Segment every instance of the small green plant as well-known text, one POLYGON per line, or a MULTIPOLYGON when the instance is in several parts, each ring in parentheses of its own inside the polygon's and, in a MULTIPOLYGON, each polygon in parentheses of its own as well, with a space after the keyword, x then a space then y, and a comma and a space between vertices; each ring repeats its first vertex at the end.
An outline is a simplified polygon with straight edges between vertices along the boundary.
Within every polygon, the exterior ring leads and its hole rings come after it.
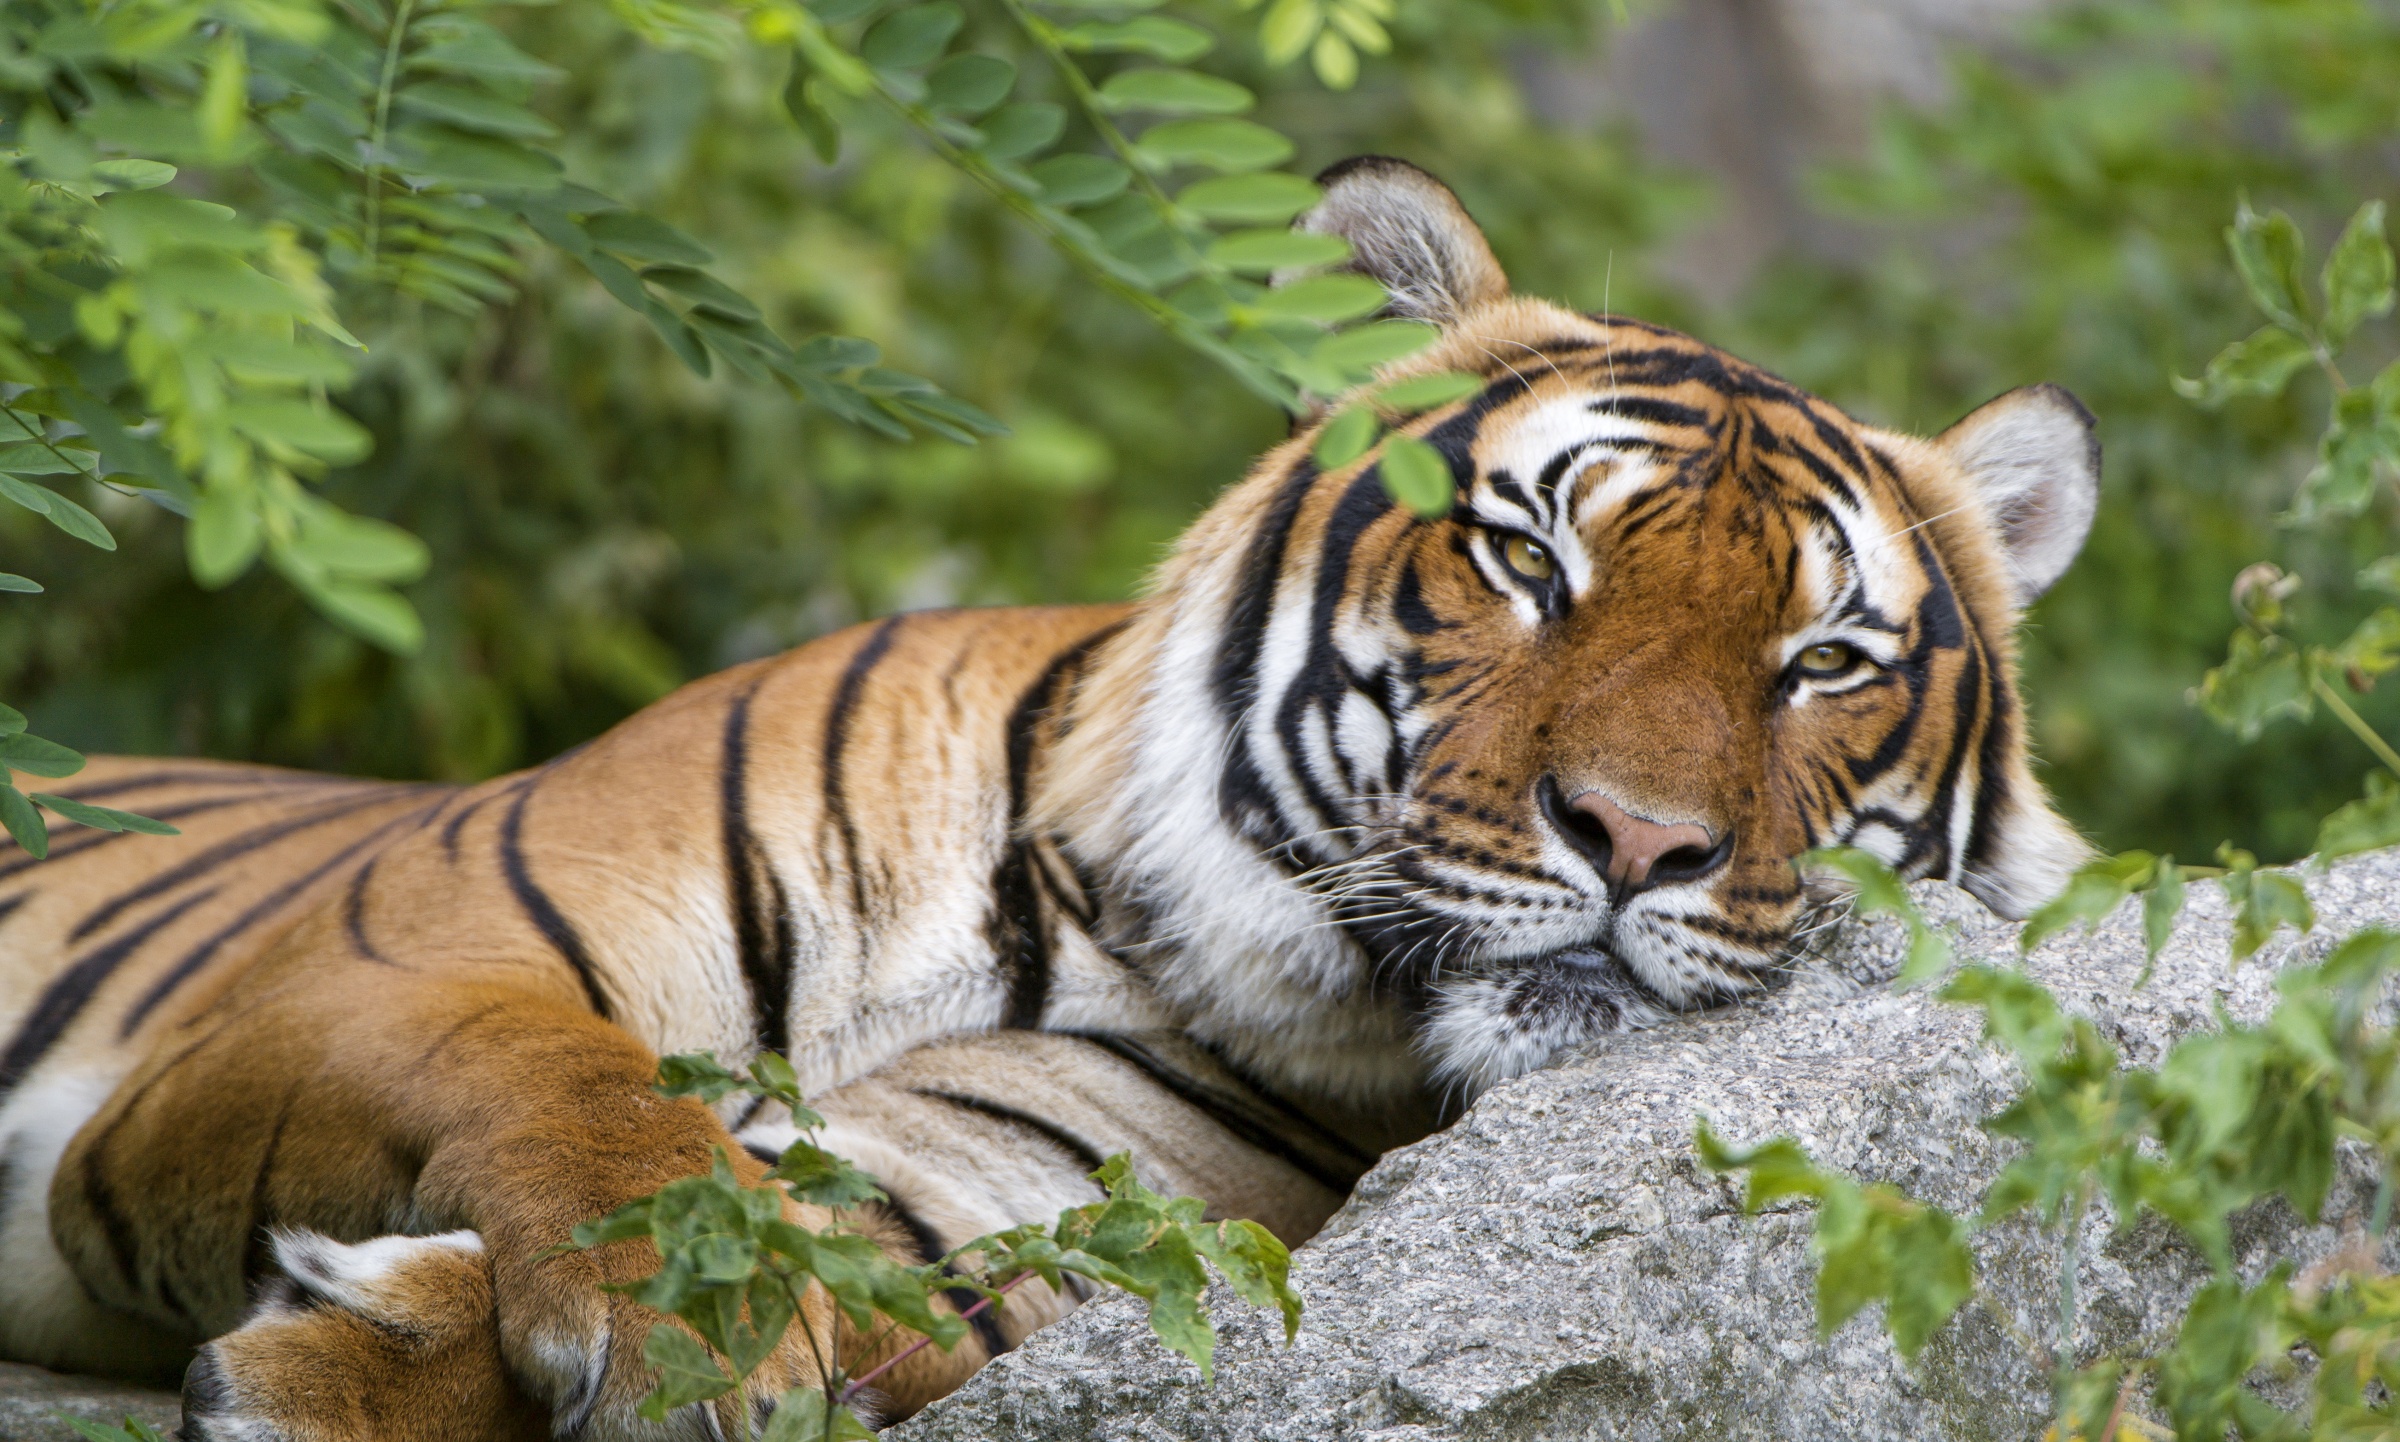
POLYGON ((844 1210, 883 1197, 871 1179, 812 1140, 823 1120, 803 1104, 789 1062, 767 1052, 736 1074, 705 1053, 669 1056, 659 1066, 658 1092, 712 1103, 737 1092, 783 1103, 802 1132, 759 1186, 744 1186, 720 1152, 711 1175, 685 1178, 574 1230, 576 1248, 645 1240, 657 1249, 659 1270, 618 1290, 684 1324, 654 1327, 644 1350, 660 1379, 639 1410, 654 1422, 680 1406, 720 1396, 742 1384, 798 1325, 821 1381, 783 1394, 764 1442, 826 1442, 873 1437, 847 1405, 860 1388, 925 1345, 949 1349, 968 1332, 959 1315, 933 1310, 932 1295, 965 1287, 996 1308, 1010 1289, 1035 1276, 1058 1288, 1069 1273, 1146 1298, 1151 1328, 1165 1344, 1211 1374, 1215 1331, 1202 1300, 1210 1263, 1244 1300, 1281 1311, 1287 1344, 1298 1328, 1303 1303, 1289 1284, 1289 1252, 1270 1232, 1248 1220, 1205 1222, 1199 1199, 1163 1197, 1141 1186, 1122 1152, 1093 1174, 1106 1199, 1064 1211, 1053 1224, 1021 1226, 975 1239, 927 1265, 900 1265, 841 1218, 844 1210), (919 1339, 870 1371, 852 1375, 844 1357, 873 1356, 905 1329, 919 1339), (830 1225, 814 1229, 785 1220, 785 1198, 835 1214, 830 1225), (812 1323, 802 1301, 814 1287, 833 1303, 826 1331, 812 1323))
POLYGON ((59 1413, 53 1413, 57 1419, 90 1442, 169 1442, 147 1424, 128 1415, 121 1425, 97 1423, 59 1413))
MULTIPOLYGON (((2017 968, 1969 965, 1948 976, 1940 998, 1983 1011, 1985 1035, 2009 1049, 2025 1084, 1985 1127, 2019 1146, 1969 1218, 1818 1168, 1790 1137, 1736 1149, 1700 1123, 1695 1146, 1711 1171, 1747 1171, 1745 1208, 1753 1212, 1790 1197, 1816 1200, 1817 1320, 1826 1334, 1873 1301, 1885 1303, 1885 1329, 1911 1360, 1978 1289, 1973 1236, 2026 1213, 2058 1239, 2058 1320, 2047 1338, 2020 1338, 2054 1380, 2054 1437, 2110 1442, 2119 1437, 2331 1439, 2391 1435, 2394 1380, 2400 1380, 2400 1285, 2380 1265, 2400 1158, 2400 1033, 2380 1017, 2380 1002, 2400 964, 2400 933, 2372 927, 2343 940, 2322 962, 2285 971, 2276 982, 2280 999, 2268 1021, 2184 1038, 2155 1067, 2130 1067, 2089 1019, 2065 1014, 2049 991, 2017 968), (2171 1342, 2078 1360, 2072 1349, 2078 1245, 2092 1207, 2104 1201, 2120 1234, 2151 1213, 2180 1229, 2216 1273, 2192 1300, 2171 1342), (2319 1219, 2335 1173, 2337 1139, 2364 1141, 2382 1178, 2368 1216, 2342 1251, 2301 1274, 2283 1265, 2249 1286, 2234 1271, 2230 1226, 2245 1209, 2278 1196, 2309 1222, 2319 1219), (2255 1373, 2292 1374, 2292 1349, 2305 1342, 2318 1359, 2301 1409, 2275 1408, 2247 1384, 2255 1373)), ((2235 936, 2236 960, 2277 924, 2314 925, 2296 876, 2229 867, 2225 879, 2250 878, 2235 936)), ((2050 929, 2103 911, 2104 880, 2126 896, 2135 864, 2117 857, 2088 869, 2077 903, 2050 916, 2050 929)), ((1913 939, 1928 926, 1912 909, 1899 912, 1913 939)))

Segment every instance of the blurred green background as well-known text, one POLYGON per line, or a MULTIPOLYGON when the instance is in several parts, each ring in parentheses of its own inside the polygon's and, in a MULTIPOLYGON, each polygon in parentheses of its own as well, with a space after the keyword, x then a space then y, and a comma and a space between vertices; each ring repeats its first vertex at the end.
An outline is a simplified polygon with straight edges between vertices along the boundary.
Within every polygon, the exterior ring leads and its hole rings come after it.
MULTIPOLYGON (((173 517, 134 502, 107 510, 125 551, 101 555, 12 507, 0 514, 0 547, 51 586, 0 633, 0 688, 52 738, 87 750, 198 753, 400 777, 476 778, 555 754, 690 678, 897 607, 1125 597, 1187 521, 1286 427, 1284 418, 1077 276, 946 167, 862 112, 837 165, 818 164, 778 105, 779 64, 741 48, 642 49, 606 18, 568 4, 521 15, 519 42, 575 77, 541 98, 569 135, 570 172, 680 225, 718 251, 725 275, 791 331, 846 330, 1008 422, 1014 435, 979 447, 882 441, 735 379, 697 380, 581 272, 545 252, 515 302, 474 320, 403 308, 369 330, 369 380, 345 400, 377 433, 375 458, 328 482, 341 505, 399 522, 431 543, 434 574, 410 590, 429 627, 423 653, 399 660, 338 631, 263 572, 212 595, 189 582, 173 517)), ((1769 366, 1874 421, 1930 431, 2007 386, 2058 380, 2098 413, 2108 457, 2103 513, 2085 556, 2030 620, 2026 674, 2046 774, 2070 813, 2101 843, 2203 857, 2228 836, 2274 860, 2306 850, 2318 817, 2355 794, 2371 758, 2327 717, 2238 745, 2185 699, 2224 646, 2233 573, 2262 557, 2337 580, 2301 597, 2305 632, 2339 635, 2368 604, 2337 581, 2390 547, 2388 505, 2335 535, 2278 524, 2326 414, 2319 379, 2280 400, 2199 411, 2168 386, 2255 324, 2222 248, 2237 193, 2292 210, 2320 247, 2361 199, 2391 195, 2400 166, 2400 8, 2361 0, 2227 0, 2033 8, 1928 62, 1924 93, 1887 100, 1864 131, 1794 159, 1783 224, 1749 226, 1744 175, 1711 172, 1673 120, 1607 104, 1612 47, 1662 48, 1777 6, 1609 8, 1543 0, 1400 0, 1397 47, 1346 93, 1256 61, 1253 18, 1184 5, 1236 43, 1220 59, 1265 98, 1260 118, 1302 142, 1301 170, 1367 150, 1407 156, 1455 184, 1522 290, 1676 324, 1769 366)), ((2378 724, 2400 720, 2392 684, 2360 702, 2378 724)))

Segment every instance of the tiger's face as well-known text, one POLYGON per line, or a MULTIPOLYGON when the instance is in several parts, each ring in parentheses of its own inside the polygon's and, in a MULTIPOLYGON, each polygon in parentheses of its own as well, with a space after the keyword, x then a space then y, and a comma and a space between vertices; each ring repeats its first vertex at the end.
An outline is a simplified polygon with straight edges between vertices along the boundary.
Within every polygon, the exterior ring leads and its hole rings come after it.
POLYGON ((1814 846, 1861 846, 1908 875, 1951 878, 2012 915, 2053 893, 2085 851, 2030 775, 2009 639, 2019 611, 2071 561, 2091 516, 2097 461, 2087 413, 2055 387, 2011 392, 1930 442, 1879 430, 1687 336, 1511 298, 1480 236, 1439 182, 1392 161, 1331 174, 1327 200, 1305 223, 1350 237, 1360 265, 1446 334, 1408 371, 1469 370, 1486 377, 1479 396, 1400 423, 1449 459, 1459 497, 1448 517, 1423 520, 1390 503, 1371 455, 1330 474, 1308 462, 1305 432, 1228 500, 1250 540, 1248 577, 1214 664, 1230 739, 1217 797, 1225 821, 1283 868, 1372 961, 1374 981, 1413 999, 1418 1043, 1438 1077, 1473 1088, 1525 1069, 1581 1037, 1750 989, 1794 958, 1813 907, 1795 860, 1814 846))

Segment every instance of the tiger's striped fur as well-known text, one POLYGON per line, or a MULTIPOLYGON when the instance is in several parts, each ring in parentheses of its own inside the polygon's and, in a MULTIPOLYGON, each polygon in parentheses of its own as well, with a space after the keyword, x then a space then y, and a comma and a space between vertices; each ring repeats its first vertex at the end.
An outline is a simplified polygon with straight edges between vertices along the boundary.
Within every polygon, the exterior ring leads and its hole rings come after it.
MULTIPOLYGON (((1430 1126, 1437 1093, 1471 1093, 1592 1035, 1761 986, 1793 957, 1811 901, 1790 863, 1807 847, 1848 842, 2019 913, 2060 884, 2083 852, 2030 773, 2009 637, 2018 611, 2068 564, 2089 520, 2096 465, 2087 416, 2061 391, 2012 392, 1930 442, 1877 430, 1687 336, 1511 297, 1480 236, 1438 181, 1380 160, 1336 171, 1313 217, 1443 337, 1403 371, 1472 370, 1481 393, 1400 424, 1450 460, 1458 510, 1429 522, 1392 505, 1371 460, 1320 473, 1306 428, 1201 517, 1135 604, 901 615, 694 683, 568 757, 470 789, 387 786, 204 763, 96 762, 75 793, 176 821, 177 840, 68 836, 50 863, 0 862, 0 1352, 52 1364, 140 1371, 215 1336, 186 1388, 196 1427, 224 1437, 430 1438, 482 1416, 495 1437, 546 1419, 562 1437, 705 1436, 811 1372, 797 1340, 741 1395, 649 1425, 634 1417, 648 1314, 597 1285, 645 1269, 633 1247, 551 1257, 569 1226, 707 1165, 713 1145, 779 1145, 789 1120, 659 1100, 647 1085, 660 1052, 784 1050, 834 1123, 833 1144, 888 1180, 902 1210, 868 1220, 903 1255, 1089 1196, 1082 1165, 1123 1140, 1153 1181, 1305 1236, 1375 1153, 1430 1126), (443 1416, 309 1410, 326 1396, 401 1396, 423 1383, 465 1400, 443 1416), (435 1307, 421 1376, 386 1345, 435 1307)), ((894 1407, 921 1404, 1065 1300, 1023 1302, 1006 1332, 896 1375, 894 1407)))

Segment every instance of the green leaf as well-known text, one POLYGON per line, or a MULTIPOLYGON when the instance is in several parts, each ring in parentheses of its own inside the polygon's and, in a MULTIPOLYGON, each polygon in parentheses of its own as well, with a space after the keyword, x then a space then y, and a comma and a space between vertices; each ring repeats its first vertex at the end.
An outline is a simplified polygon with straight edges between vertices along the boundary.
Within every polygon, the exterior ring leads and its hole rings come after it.
POLYGON ((840 144, 840 124, 819 96, 814 72, 802 50, 794 49, 790 73, 781 96, 785 109, 808 140, 821 162, 830 165, 838 159, 840 144))
POLYGON ((2304 933, 2314 928, 2314 914, 2304 886, 2284 871, 2258 871, 2250 854, 2227 847, 2219 853, 2228 870, 2220 883, 2236 908, 2232 944, 2233 961, 2237 964, 2255 954, 2279 927, 2287 924, 2304 933))
POLYGON ((2370 391, 2355 389, 2336 397, 2329 425, 2320 439, 2318 464, 2303 481, 2294 510, 2294 518, 2301 521, 2358 514, 2375 495, 2377 465, 2400 466, 2400 418, 2384 412, 2370 391))
POLYGON ((2361 320, 2390 313, 2394 302, 2394 256, 2384 234, 2385 207, 2381 200, 2369 200, 2355 212, 2329 254, 2320 279, 2325 298, 2324 330, 2328 344, 2339 347, 2361 320))
POLYGON ((28 726, 28 719, 23 713, 5 705, 0 705, 0 737, 24 732, 28 726))
POLYGON ((2305 341, 2280 326, 2270 325, 2226 346, 2209 363, 2200 379, 2172 378, 2177 393, 2204 406, 2214 408, 2233 396, 2245 395, 2263 396, 2279 394, 2292 376, 2312 362, 2313 353, 2305 341))
POLYGON ((343 579, 312 581, 296 574, 292 576, 310 600, 326 616, 365 639, 395 654, 410 655, 422 646, 423 623, 407 601, 389 588, 371 582, 343 579))
POLYGON ((428 81, 408 85, 394 94, 394 104, 404 111, 477 133, 516 139, 550 139, 559 133, 554 125, 533 112, 475 87, 447 81, 428 81))
POLYGON ((2380 768, 2367 776, 2364 796, 2342 806, 2322 820, 2313 852, 2320 865, 2345 856, 2400 844, 2400 782, 2380 768))
POLYGON ((421 184, 443 184, 473 191, 540 192, 556 188, 563 168, 553 155, 495 136, 475 133, 442 124, 417 121, 394 132, 390 147, 398 168, 421 184))
POLYGON ((884 70, 905 71, 921 68, 936 59, 963 24, 963 12, 948 0, 939 3, 915 6, 889 15, 869 29, 860 46, 860 54, 871 65, 884 70))
POLYGON ((1065 114, 1063 107, 1049 102, 1022 102, 1008 105, 984 119, 978 127, 983 138, 980 148, 983 154, 998 161, 1017 161, 1046 149, 1063 133, 1065 114))
POLYGON ((1264 225, 1283 223, 1316 204, 1323 192, 1312 182, 1287 173, 1261 173, 1203 178, 1184 188, 1176 197, 1177 205, 1211 221, 1264 225))
POLYGON ((84 771, 84 755, 54 741, 45 741, 30 732, 11 732, 0 739, 0 764, 29 775, 60 777, 84 771))
POLYGON ((452 14, 446 34, 409 55, 407 69, 476 77, 485 80, 534 84, 565 79, 566 73, 523 52, 492 26, 452 14))
POLYGON ((2235 223, 2225 234, 2236 267, 2254 303, 2274 322, 2304 335, 2308 330, 2309 303, 2300 277, 2305 244, 2294 221, 2280 210, 2261 217, 2244 200, 2240 203, 2235 223))
POLYGON ((1394 382, 1380 388, 1374 397, 1377 406, 1400 411, 1415 412, 1446 405, 1479 393, 1485 386, 1484 377, 1468 372, 1444 371, 1394 382))
POLYGON ((2069 1031, 2050 992, 2022 971, 1977 964, 1961 968, 1938 995, 1944 1001, 1983 1007, 1985 1014, 1985 1035, 2009 1045, 2023 1066, 2033 1068, 2059 1054, 2069 1031))
POLYGON ((1064 28, 1059 35, 1060 44, 1067 50, 1084 53, 1143 53, 1174 64, 1189 63, 1215 48, 1215 38, 1205 29, 1182 21, 1156 16, 1142 16, 1123 21, 1086 21, 1064 28))
POLYGON ((1254 309, 1271 316, 1283 316, 1336 324, 1374 313, 1385 305, 1389 296, 1381 284, 1362 275, 1339 273, 1304 277, 1274 288, 1252 303, 1254 309))
POLYGON ((762 321, 762 315, 756 303, 704 272, 686 266, 648 266, 639 273, 643 280, 684 298, 698 307, 739 323, 762 321))
POLYGON ((1311 358, 1318 363, 1347 373, 1358 374, 1414 354, 1440 336, 1437 328, 1422 322, 1407 320, 1379 320, 1325 337, 1315 348, 1311 358))
POLYGON ((977 53, 962 53, 942 61, 926 76, 927 102, 934 110, 970 117, 983 115, 1006 100, 1016 81, 1017 71, 1013 64, 999 57, 977 53))
POLYGON ((27 509, 43 515, 61 531, 105 551, 117 550, 115 539, 96 516, 75 502, 38 484, 0 473, 0 495, 27 509))
POLYGON ((1324 8, 1320 0, 1275 0, 1263 17, 1260 34, 1262 48, 1269 64, 1279 66, 1288 63, 1306 52, 1324 26, 1324 8))
POLYGON ((2226 662, 2206 673, 2199 689, 2200 706, 2212 719, 2234 731, 2245 741, 2254 740, 2267 723, 2284 716, 2306 719, 2314 711, 2299 653, 2279 637, 2266 639, 2245 628, 2232 634, 2226 662))
POLYGON ((753 1089, 750 1080, 722 1065, 710 1051, 667 1055, 658 1062, 653 1088, 661 1096, 672 1098, 691 1096, 711 1105, 733 1091, 753 1089))
POLYGON ((401 528, 376 519, 350 515, 327 504, 305 510, 302 525, 292 543, 314 564, 331 575, 357 580, 404 584, 422 577, 430 567, 430 553, 422 541, 401 528))
POLYGON ((1238 272, 1259 273, 1334 264, 1350 256, 1349 242, 1338 236, 1281 229, 1253 229, 1233 232, 1214 241, 1206 252, 1213 263, 1238 272))
POLYGON ((663 1421, 669 1412, 691 1403, 711 1399, 731 1391, 736 1384, 697 1337, 663 1322, 654 1325, 644 1345, 644 1356, 658 1372, 658 1385, 637 1407, 638 1414, 653 1422, 663 1421))
POLYGON ((2146 953, 2143 981, 2171 936, 2185 901, 2186 887, 2182 871, 2175 866, 2172 856, 2161 856, 2156 865, 2153 882, 2144 900, 2143 925, 2146 953))
POLYGON ((19 846, 36 859, 46 858, 48 853, 48 834, 46 825, 33 803, 11 785, 0 784, 0 823, 19 846))
POLYGON ((84 474, 88 472, 93 458, 89 452, 83 452, 81 461, 62 453, 64 447, 45 443, 21 443, 0 448, 0 472, 22 475, 84 474))
POLYGON ((653 217, 628 209, 594 215, 582 222, 582 229, 596 245, 634 261, 688 267, 705 267, 715 260, 711 252, 680 230, 653 217))
POLYGON ((203 492, 195 506, 185 533, 187 560, 195 580, 205 588, 214 589, 230 583, 250 567, 262 547, 264 532, 259 516, 247 500, 221 488, 213 487, 203 492))
POLYGON ((798 1200, 830 1208, 847 1208, 886 1198, 874 1178, 838 1156, 802 1138, 787 1147, 768 1177, 785 1182, 798 1200))
POLYGON ((1842 1180, 1817 1168, 1795 1138, 1780 1135, 1747 1150, 1735 1150, 1721 1140, 1703 1118, 1695 1121, 1694 1144, 1703 1166, 1714 1174, 1746 1169, 1749 1173, 1743 1206, 1752 1215, 1787 1197, 1822 1198, 1842 1180))
POLYGON ((808 1388, 797 1388, 784 1393, 758 1442, 875 1442, 877 1434, 865 1426, 848 1408, 829 1403, 823 1392, 808 1388))
POLYGON ((2136 889, 2148 886, 2152 878, 2157 859, 2149 852, 2133 851, 2092 861, 2072 874, 2061 894, 2029 916, 2020 936, 2020 950, 2029 953, 2051 936, 2079 923, 2089 928, 2105 918, 2136 889))
POLYGON ((1235 1220, 1191 1229, 1191 1237, 1201 1253, 1215 1265, 1238 1296, 1256 1306, 1277 1309, 1283 1317, 1287 1347, 1296 1337, 1303 1311, 1303 1301, 1289 1284, 1290 1253, 1281 1241, 1259 1224, 1246 1220, 1235 1220))
POLYGON ((44 793, 33 793, 30 799, 72 821, 112 833, 132 832, 151 835, 170 836, 182 834, 178 829, 165 823, 113 808, 97 806, 65 797, 44 793))
POLYGON ((1028 172, 1042 188, 1042 199, 1049 204, 1062 207, 1075 207, 1093 204, 1123 192, 1130 183, 1131 174, 1121 163, 1103 156, 1081 153, 1067 153, 1050 157, 1028 168, 1028 172))
POLYGON ((225 411, 234 426, 273 450, 310 456, 339 466, 363 459, 372 449, 372 436, 363 426, 335 409, 288 399, 252 399, 233 402, 225 411))
POLYGON ((1345 467, 1365 454, 1373 445, 1382 427, 1370 405, 1358 404, 1341 411, 1323 426, 1313 449, 1313 456, 1319 468, 1329 471, 1345 467))
POLYGON ((1379 471, 1385 490, 1394 501, 1420 517, 1434 520, 1449 513, 1455 502, 1455 484, 1449 463, 1431 445, 1412 437, 1394 434, 1386 438, 1379 471))
POLYGON ((1293 143, 1279 133, 1249 121, 1227 118, 1171 120, 1152 127, 1141 135, 1137 145, 1151 163, 1162 169, 1190 165, 1230 173, 1271 169, 1288 161, 1294 152, 1293 143))
POLYGON ((99 161, 92 168, 92 174, 105 190, 148 190, 170 183, 179 174, 175 166, 152 160, 127 158, 99 161))
POLYGON ((1231 115, 1245 112, 1255 106, 1255 96, 1246 88, 1234 82, 1188 70, 1171 68, 1133 68, 1113 74, 1098 88, 1098 98, 1103 109, 1118 113, 1142 111, 1184 115, 1231 115))

